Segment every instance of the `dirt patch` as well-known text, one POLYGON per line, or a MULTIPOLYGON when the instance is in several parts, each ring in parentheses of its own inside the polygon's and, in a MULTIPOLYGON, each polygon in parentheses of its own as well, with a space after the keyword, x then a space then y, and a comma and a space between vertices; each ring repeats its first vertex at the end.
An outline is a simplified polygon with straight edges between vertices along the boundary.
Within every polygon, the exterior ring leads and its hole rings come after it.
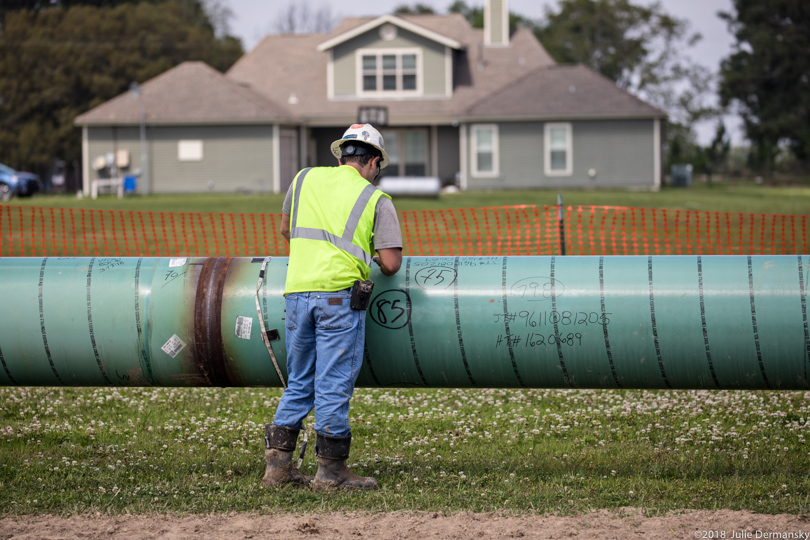
POLYGON ((50 516, 11 516, 0 519, 0 539, 80 539, 84 540, 128 538, 174 540, 187 539, 340 539, 383 538, 387 540, 404 539, 467 539, 490 538, 556 539, 589 538, 625 540, 629 538, 660 539, 746 539, 778 538, 807 539, 810 534, 810 518, 803 515, 766 515, 743 511, 693 511, 675 512, 659 517, 644 517, 639 509, 628 508, 615 511, 604 510, 579 516, 565 517, 537 515, 516 517, 503 514, 484 514, 462 513, 447 516, 440 513, 378 513, 282 514, 274 515, 230 514, 180 517, 160 515, 80 516, 65 518, 50 516))

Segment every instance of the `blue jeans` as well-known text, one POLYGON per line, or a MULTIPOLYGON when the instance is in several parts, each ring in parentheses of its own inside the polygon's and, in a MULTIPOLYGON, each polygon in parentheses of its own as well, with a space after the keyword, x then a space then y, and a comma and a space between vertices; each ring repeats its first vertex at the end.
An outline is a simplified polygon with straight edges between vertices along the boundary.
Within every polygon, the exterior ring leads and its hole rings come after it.
POLYGON ((366 311, 351 310, 350 305, 350 289, 334 292, 289 293, 286 298, 286 338, 288 385, 284 391, 274 418, 275 424, 299 430, 304 419, 314 407, 316 420, 315 432, 335 436, 347 436, 351 433, 348 418, 349 404, 362 363, 365 334, 366 311))

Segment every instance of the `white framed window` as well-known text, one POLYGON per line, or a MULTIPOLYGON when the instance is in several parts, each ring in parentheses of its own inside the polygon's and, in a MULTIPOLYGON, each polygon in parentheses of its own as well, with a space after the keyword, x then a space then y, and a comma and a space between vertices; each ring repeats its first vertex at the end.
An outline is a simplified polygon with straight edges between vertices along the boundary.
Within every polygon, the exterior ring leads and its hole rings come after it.
POLYGON ((472 155, 471 172, 473 176, 484 177, 494 177, 499 175, 499 155, 498 126, 495 124, 473 124, 471 127, 471 143, 472 155))
POLYGON ((359 96, 370 97, 396 97, 422 95, 422 80, 421 74, 422 57, 420 49, 359 49, 356 54, 358 78, 357 85, 357 92, 359 96))
POLYGON ((570 176, 572 173, 572 165, 573 161, 572 152, 572 128, 571 123, 546 123, 544 130, 544 171, 546 176, 570 176))
POLYGON ((203 161, 203 140, 178 140, 178 161, 203 161))

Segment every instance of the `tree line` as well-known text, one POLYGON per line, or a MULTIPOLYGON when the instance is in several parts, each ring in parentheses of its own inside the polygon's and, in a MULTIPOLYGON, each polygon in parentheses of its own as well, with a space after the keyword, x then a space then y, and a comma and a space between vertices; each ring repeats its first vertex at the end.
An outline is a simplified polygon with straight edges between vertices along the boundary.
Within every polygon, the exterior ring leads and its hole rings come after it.
MULTIPOLYGON (((510 28, 529 27, 557 62, 585 64, 625 89, 667 112, 669 120, 665 138, 668 162, 693 162, 699 169, 716 170, 727 162, 732 148, 720 115, 730 113, 740 115, 751 149, 747 164, 754 172, 770 173, 786 160, 805 172, 810 170, 810 3, 805 0, 732 0, 732 11, 716 14, 724 20, 735 39, 732 54, 724 59, 717 74, 688 57, 688 49, 702 38, 687 22, 668 14, 658 2, 645 7, 626 0, 559 0, 556 7, 548 8, 542 20, 533 20, 511 12, 510 28), (693 125, 718 118, 715 139, 705 149, 697 145, 693 125)), ((187 60, 201 60, 224 73, 244 52, 240 41, 229 34, 228 21, 232 15, 225 0, 4 0, 0 5, 0 162, 45 175, 56 159, 79 164, 82 140, 73 124, 74 117, 126 91, 132 82, 142 83, 187 60)), ((300 1, 277 13, 276 32, 328 31, 335 21, 330 11, 312 12, 300 1)), ((483 9, 455 0, 447 11, 464 15, 474 27, 483 27, 483 9)), ((420 3, 398 7, 394 13, 435 13, 432 7, 420 3)))
POLYGON ((224 32, 227 27, 227 11, 218 10, 220 3, 201 0, 128 1, 124 0, 62 0, 58 2, 23 0, 3 0, 0 9, 0 161, 19 170, 27 170, 46 175, 57 159, 78 167, 81 156, 81 136, 73 122, 75 117, 127 91, 132 82, 142 83, 185 61, 194 60, 202 61, 221 71, 227 70, 244 52, 240 41, 224 32))

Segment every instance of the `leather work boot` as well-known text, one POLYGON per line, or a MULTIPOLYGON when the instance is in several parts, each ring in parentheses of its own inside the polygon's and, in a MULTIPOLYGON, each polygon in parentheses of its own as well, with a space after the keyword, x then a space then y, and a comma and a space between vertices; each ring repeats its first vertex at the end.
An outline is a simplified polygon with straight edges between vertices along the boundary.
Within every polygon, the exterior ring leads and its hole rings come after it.
POLYGON ((335 488, 372 490, 379 488, 376 479, 372 477, 361 477, 350 471, 345 462, 348 458, 351 441, 351 435, 344 437, 335 437, 317 433, 317 437, 315 451, 319 465, 318 470, 312 485, 314 491, 326 490, 335 488))
POLYGON ((266 472, 261 482, 264 487, 275 487, 290 483, 306 485, 312 483, 313 477, 302 474, 292 464, 293 456, 299 431, 283 426, 272 424, 266 424, 265 431, 266 461, 267 465, 266 472))

